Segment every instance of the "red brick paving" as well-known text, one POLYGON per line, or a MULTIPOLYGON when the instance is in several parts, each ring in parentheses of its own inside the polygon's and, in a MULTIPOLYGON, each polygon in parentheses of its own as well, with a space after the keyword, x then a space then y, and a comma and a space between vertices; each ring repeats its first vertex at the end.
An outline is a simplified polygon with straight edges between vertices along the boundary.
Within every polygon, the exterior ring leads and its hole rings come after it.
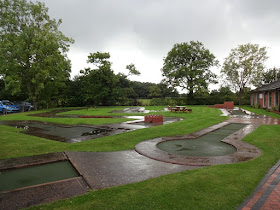
POLYGON ((261 209, 265 210, 272 209, 280 209, 280 183, 278 183, 278 184, 271 193, 268 198, 264 204, 261 209))
POLYGON ((263 185, 255 194, 249 201, 242 209, 243 210, 255 209, 268 210, 279 210, 280 208, 280 185, 279 181, 278 184, 274 187, 272 182, 280 175, 280 167, 278 167, 263 185), (265 198, 264 200, 265 195, 265 193, 270 193, 266 200, 265 198), (269 188, 273 187, 275 188, 270 192, 269 188), (264 199, 262 203, 262 200, 259 199, 264 199))

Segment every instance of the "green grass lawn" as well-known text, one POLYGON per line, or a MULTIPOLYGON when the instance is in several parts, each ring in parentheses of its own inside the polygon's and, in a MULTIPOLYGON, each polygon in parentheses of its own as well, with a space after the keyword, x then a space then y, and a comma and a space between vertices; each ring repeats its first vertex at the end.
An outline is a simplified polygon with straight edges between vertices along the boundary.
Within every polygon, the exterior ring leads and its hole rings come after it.
MULTIPOLYGON (((236 164, 214 166, 188 171, 167 175, 137 183, 96 191, 91 191, 84 195, 35 207, 33 209, 234 209, 240 205, 253 190, 271 166, 272 166, 280 159, 280 126, 272 125, 263 125, 243 139, 261 149, 263 153, 261 157, 250 161, 236 164)), ((216 109, 203 106, 190 106, 193 110, 193 114, 162 112, 155 112, 167 116, 174 116, 183 117, 184 121, 176 122, 171 124, 142 129, 118 135, 105 137, 74 144, 68 144, 26 135, 18 133, 19 129, 6 126, 0 126, 0 159, 25 156, 60 151, 113 151, 131 149, 139 142, 156 137, 191 133, 220 122, 228 118, 220 116, 221 112, 216 109)), ((79 110, 71 111, 72 114, 79 112, 84 115, 117 115, 127 115, 118 113, 114 114, 109 114, 108 111, 111 108, 98 108, 98 111, 94 110, 79 110)), ((0 120, 5 117, 7 119, 17 119, 17 114, 12 115, 0 117, 0 120)), ((18 114, 28 120, 35 120, 29 116, 18 114)), ((161 110, 162 107, 148 107, 148 109, 157 110, 161 110)), ((94 124, 94 121, 80 121, 84 123, 94 124)), ((57 117, 51 120, 57 120, 57 117)), ((70 119, 63 119, 66 121, 70 119)))
POLYGON ((248 105, 243 105, 245 106, 237 106, 239 107, 247 110, 251 112, 253 112, 260 115, 266 115, 273 118, 280 118, 280 115, 269 111, 266 109, 259 108, 257 109, 252 107, 248 105))
MULTIPOLYGON (((205 107, 193 107, 193 114, 182 113, 156 112, 156 114, 162 114, 165 116, 181 117, 185 119, 171 124, 136 130, 122 134, 104 137, 95 139, 73 144, 64 143, 23 134, 18 132, 21 130, 7 126, 0 126, 0 141, 1 145, 0 150, 0 159, 26 156, 53 152, 62 151, 115 151, 133 149, 136 144, 142 141, 162 136, 166 136, 191 133, 218 123, 228 118, 220 116, 220 111, 216 109, 205 107)), ((103 119, 97 118, 48 118, 27 116, 27 113, 19 113, 0 117, 0 120, 23 120, 37 120, 69 124, 99 124, 107 120, 112 124, 112 120, 128 120, 124 118, 103 119)), ((102 108, 98 108, 98 111, 91 109, 89 111, 83 110, 76 110, 68 112, 68 114, 91 115, 127 115, 123 113, 107 113, 115 108, 102 108)), ((137 115, 146 115, 142 113, 137 115)))

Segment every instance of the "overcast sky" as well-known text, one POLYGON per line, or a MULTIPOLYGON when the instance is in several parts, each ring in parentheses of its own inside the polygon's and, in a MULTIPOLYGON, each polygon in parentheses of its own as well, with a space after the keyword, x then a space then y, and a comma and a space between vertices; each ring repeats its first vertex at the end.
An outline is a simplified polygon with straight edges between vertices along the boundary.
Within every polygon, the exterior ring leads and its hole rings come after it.
MULTIPOLYGON (((63 20, 60 29, 66 36, 73 38, 75 42, 71 47, 68 55, 72 63, 72 76, 77 75, 80 70, 90 66, 86 61, 89 53, 98 51, 110 53, 115 73, 121 72, 127 73, 125 68, 127 64, 134 63, 137 69, 141 72, 141 76, 131 76, 130 80, 159 83, 162 78, 160 70, 163 64, 163 59, 171 49, 175 43, 188 42, 192 40, 202 42, 217 58, 221 65, 232 49, 241 44, 250 43, 268 47, 268 56, 270 57, 266 63, 266 67, 280 67, 280 0, 274 0, 161 0, 41 0, 49 9, 49 15, 53 18, 63 20)), ((213 69, 215 73, 219 75, 220 69, 213 69)))

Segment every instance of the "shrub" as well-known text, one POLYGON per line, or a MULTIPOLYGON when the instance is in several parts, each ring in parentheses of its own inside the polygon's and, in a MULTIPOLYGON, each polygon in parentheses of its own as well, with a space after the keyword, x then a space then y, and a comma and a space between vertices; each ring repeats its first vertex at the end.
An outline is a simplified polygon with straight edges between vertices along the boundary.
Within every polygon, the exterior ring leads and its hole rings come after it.
POLYGON ((273 111, 277 111, 278 110, 278 106, 274 106, 270 109, 273 111))
POLYGON ((255 104, 254 107, 254 108, 259 109, 260 107, 260 105, 259 104, 255 104))

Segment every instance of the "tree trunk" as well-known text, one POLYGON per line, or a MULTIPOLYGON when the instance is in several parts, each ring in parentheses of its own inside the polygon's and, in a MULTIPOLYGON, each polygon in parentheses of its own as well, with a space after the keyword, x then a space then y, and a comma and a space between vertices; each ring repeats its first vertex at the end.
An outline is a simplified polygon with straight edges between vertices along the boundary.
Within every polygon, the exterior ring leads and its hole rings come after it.
POLYGON ((33 100, 34 110, 37 111, 38 109, 38 105, 36 100, 33 100))
POLYGON ((241 106, 243 104, 242 101, 243 92, 244 92, 243 88, 240 88, 239 94, 238 95, 239 105, 241 106))
POLYGON ((37 111, 38 109, 38 100, 39 102, 38 96, 34 96, 33 98, 32 96, 33 100, 34 110, 37 111))
POLYGON ((194 95, 193 90, 190 90, 188 96, 188 101, 192 101, 194 99, 194 95))

